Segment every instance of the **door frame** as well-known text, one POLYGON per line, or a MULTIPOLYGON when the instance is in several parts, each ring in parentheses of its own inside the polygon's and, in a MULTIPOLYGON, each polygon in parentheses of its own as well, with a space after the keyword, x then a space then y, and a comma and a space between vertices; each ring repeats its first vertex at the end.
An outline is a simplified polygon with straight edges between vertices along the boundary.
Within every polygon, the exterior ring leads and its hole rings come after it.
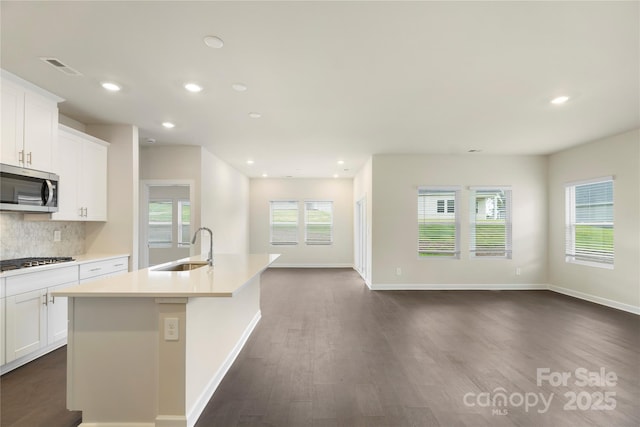
MULTIPOLYGON (((139 237, 140 241, 139 248, 139 269, 147 268, 149 264, 148 231, 148 214, 149 192, 150 187, 179 186, 189 186, 189 198, 191 205, 191 222, 193 230, 199 228, 199 215, 193 215, 199 209, 196 205, 195 200, 195 181, 186 179, 149 179, 147 180, 140 180, 139 203, 139 219, 140 223, 139 232, 139 237)), ((193 245, 190 249, 190 256, 194 255, 193 245)))

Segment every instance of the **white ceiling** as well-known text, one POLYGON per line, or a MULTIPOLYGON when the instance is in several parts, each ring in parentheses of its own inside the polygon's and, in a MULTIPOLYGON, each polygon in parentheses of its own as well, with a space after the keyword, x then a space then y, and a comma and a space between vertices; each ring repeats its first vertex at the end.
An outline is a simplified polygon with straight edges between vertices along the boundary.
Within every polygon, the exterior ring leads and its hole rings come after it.
POLYGON ((160 144, 202 145, 249 176, 259 175, 308 177, 353 176, 372 153, 464 153, 473 148, 489 154, 545 154, 640 126, 639 75, 639 2, 80 2, 1 2, 1 67, 66 99, 60 106, 61 113, 84 123, 129 123, 139 126, 142 144, 150 136, 160 144), (38 59, 45 56, 57 58, 84 75, 76 77, 66 75, 38 59), (216 35, 225 41, 223 49, 211 49, 202 43, 205 35, 216 35), (98 84, 106 79, 116 81, 125 87, 120 93, 107 93, 98 84), (187 81, 199 82, 206 89, 198 94, 187 93, 182 86, 187 81), (564 106, 552 106, 548 100, 563 93, 573 98, 564 106), (248 90, 239 94, 230 87, 235 81, 248 85, 248 90), (177 127, 166 131, 160 123, 169 120, 177 127), (247 117, 253 111, 262 113, 260 120, 247 117))

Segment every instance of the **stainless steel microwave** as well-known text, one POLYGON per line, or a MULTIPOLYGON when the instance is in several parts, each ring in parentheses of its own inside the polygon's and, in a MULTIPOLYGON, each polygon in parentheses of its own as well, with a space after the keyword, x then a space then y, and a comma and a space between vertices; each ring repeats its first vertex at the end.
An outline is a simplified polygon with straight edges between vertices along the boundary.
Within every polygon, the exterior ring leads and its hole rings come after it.
POLYGON ((0 210, 5 211, 36 212, 46 213, 58 211, 58 186, 59 176, 55 174, 41 171, 4 164, 0 164, 0 210))

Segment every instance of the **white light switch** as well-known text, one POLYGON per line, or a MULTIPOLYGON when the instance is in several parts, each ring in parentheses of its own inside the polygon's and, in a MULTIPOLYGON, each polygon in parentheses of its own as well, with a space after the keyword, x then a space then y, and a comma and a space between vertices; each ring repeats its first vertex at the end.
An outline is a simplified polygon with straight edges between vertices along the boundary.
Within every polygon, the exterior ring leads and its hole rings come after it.
POLYGON ((165 341, 175 341, 179 340, 179 318, 164 318, 164 337, 165 341))
POLYGON ((54 242, 60 242, 61 240, 61 231, 59 230, 54 230, 54 242))

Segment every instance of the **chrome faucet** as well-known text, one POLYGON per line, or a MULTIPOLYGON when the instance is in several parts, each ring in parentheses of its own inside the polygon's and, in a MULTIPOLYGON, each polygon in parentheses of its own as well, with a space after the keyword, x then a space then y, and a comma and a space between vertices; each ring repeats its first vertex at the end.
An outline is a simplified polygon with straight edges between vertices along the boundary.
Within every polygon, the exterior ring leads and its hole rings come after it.
POLYGON ((205 230, 209 232, 210 236, 210 246, 207 260, 206 260, 210 266, 213 266, 213 235, 212 230, 206 227, 199 227, 194 234, 191 244, 195 244, 197 236, 200 231, 205 230))

